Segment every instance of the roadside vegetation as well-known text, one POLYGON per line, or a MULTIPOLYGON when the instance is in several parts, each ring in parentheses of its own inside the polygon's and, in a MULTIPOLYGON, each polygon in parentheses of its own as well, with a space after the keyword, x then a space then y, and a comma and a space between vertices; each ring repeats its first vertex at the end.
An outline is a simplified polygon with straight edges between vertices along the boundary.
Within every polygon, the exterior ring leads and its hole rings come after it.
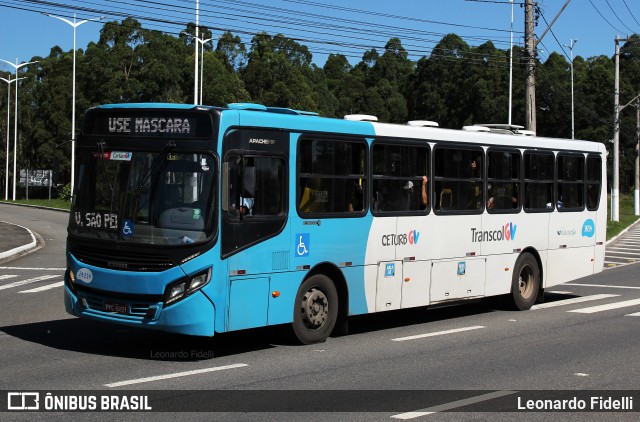
POLYGON ((610 209, 611 207, 610 196, 608 196, 608 201, 607 208, 608 212, 607 233, 607 240, 617 235, 626 228, 637 221, 639 217, 634 214, 634 200, 633 195, 620 195, 619 222, 610 221, 610 209))

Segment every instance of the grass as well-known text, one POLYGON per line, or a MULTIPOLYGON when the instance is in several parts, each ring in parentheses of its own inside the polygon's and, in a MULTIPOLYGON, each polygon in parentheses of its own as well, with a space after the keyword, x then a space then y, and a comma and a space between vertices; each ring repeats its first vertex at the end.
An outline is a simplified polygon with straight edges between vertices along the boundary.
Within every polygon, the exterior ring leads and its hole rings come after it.
POLYGON ((607 204, 608 210, 607 233, 607 240, 617 235, 626 228, 637 221, 639 217, 634 215, 634 200, 633 195, 620 195, 619 210, 619 220, 621 221, 615 222, 610 220, 610 209, 611 201, 609 195, 607 204))
MULTIPOLYGON (((612 222, 609 217, 607 223, 607 240, 615 236, 629 226, 637 221, 639 217, 634 215, 634 200, 632 195, 620 195, 620 208, 619 212, 620 222, 612 222)), ((54 199, 50 200, 44 199, 32 199, 28 200, 16 200, 15 203, 47 207, 68 210, 70 209, 70 201, 66 201, 61 199, 54 199)), ((607 205, 608 209, 608 216, 610 215, 610 198, 609 196, 607 205)), ((7 201, 7 203, 13 203, 13 201, 7 201)))
POLYGON ((38 206, 60 209, 66 210, 70 210, 70 201, 59 199, 50 199, 52 200, 44 199, 31 199, 27 200, 19 199, 15 201, 0 201, 0 203, 19 204, 38 206))

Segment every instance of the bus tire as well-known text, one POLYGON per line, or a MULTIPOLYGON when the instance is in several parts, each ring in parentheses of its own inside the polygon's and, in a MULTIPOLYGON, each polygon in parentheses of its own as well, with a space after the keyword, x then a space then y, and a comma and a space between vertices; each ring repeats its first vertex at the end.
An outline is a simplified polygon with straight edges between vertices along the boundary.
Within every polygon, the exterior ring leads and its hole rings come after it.
POLYGON ((336 323, 338 312, 338 298, 337 291, 334 284, 327 276, 320 274, 316 274, 305 280, 301 285, 297 293, 295 301, 293 321, 292 326, 294 334, 298 341, 303 344, 311 344, 324 342, 332 332, 336 323))
POLYGON ((529 253, 523 253, 516 261, 512 278, 512 286, 510 298, 510 304, 513 309, 518 310, 529 310, 535 302, 538 297, 541 282, 540 277, 540 271, 537 260, 529 253))

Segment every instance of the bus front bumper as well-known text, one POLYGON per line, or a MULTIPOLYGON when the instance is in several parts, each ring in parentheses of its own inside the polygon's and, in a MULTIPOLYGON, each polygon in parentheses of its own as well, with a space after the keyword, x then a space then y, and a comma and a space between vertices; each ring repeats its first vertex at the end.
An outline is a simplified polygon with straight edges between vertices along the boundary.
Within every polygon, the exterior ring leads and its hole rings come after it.
POLYGON ((138 303, 141 301, 114 298, 110 296, 103 296, 98 293, 73 292, 65 282, 65 289, 64 300, 67 313, 82 318, 111 323, 188 335, 213 337, 215 329, 215 306, 202 291, 198 291, 182 300, 165 308, 163 302, 153 303, 138 303))

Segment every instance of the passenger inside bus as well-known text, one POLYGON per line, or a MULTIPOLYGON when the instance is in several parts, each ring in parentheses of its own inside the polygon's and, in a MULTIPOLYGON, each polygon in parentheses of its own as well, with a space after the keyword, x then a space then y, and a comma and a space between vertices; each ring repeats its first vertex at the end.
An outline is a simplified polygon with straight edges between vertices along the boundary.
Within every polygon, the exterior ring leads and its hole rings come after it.
POLYGON ((401 210, 422 210, 426 209, 428 202, 427 188, 428 178, 426 175, 423 175, 421 183, 420 196, 419 200, 414 191, 414 183, 408 180, 402 188, 402 192, 401 199, 402 203, 400 209, 401 210))

